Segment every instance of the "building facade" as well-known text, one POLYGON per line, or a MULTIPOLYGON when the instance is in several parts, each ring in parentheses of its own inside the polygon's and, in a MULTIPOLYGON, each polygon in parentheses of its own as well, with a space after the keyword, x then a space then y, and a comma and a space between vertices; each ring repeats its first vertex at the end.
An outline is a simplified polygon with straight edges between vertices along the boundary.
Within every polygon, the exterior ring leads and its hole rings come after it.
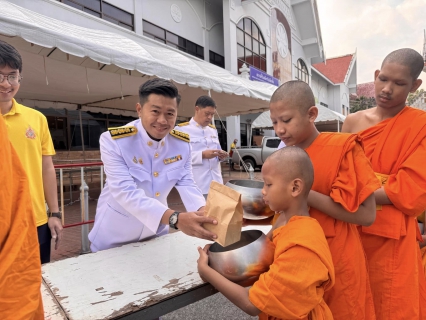
POLYGON ((342 114, 346 116, 350 113, 350 108, 349 103, 351 94, 356 94, 357 88, 357 60, 356 53, 328 59, 324 62, 315 64, 312 67, 312 87, 317 104, 324 106, 334 111, 342 114))
MULTIPOLYGON (((316 0, 163 0, 159 1, 145 0, 12 0, 14 4, 48 17, 60 20, 81 27, 111 32, 128 38, 142 45, 146 44, 160 48, 169 48, 193 59, 200 59, 225 69, 236 75, 240 74, 244 65, 256 72, 266 81, 272 81, 277 84, 290 80, 298 79, 309 83, 315 92, 319 104, 331 106, 332 97, 337 97, 341 105, 341 93, 334 93, 336 83, 329 86, 321 83, 321 76, 312 66, 325 60, 316 0)), ((54 141, 56 150, 81 150, 83 140, 86 149, 97 149, 99 135, 109 127, 123 125, 133 119, 137 114, 131 112, 110 114, 101 110, 92 111, 86 109, 79 120, 80 113, 65 109, 37 108, 47 116, 54 141)), ((222 147, 226 150, 234 138, 238 138, 242 146, 250 144, 251 123, 260 113, 252 114, 246 109, 246 114, 227 117, 215 117, 215 123, 219 131, 222 147)), ((345 83, 337 86, 350 89, 350 84, 345 83)), ((112 65, 106 65, 104 70, 117 68, 112 65)), ((332 107, 336 112, 344 112, 336 107, 332 107)), ((272 131, 266 131, 264 135, 273 135, 272 131)), ((330 80, 323 77, 325 82, 330 80)), ((185 121, 186 117, 178 120, 185 121)))

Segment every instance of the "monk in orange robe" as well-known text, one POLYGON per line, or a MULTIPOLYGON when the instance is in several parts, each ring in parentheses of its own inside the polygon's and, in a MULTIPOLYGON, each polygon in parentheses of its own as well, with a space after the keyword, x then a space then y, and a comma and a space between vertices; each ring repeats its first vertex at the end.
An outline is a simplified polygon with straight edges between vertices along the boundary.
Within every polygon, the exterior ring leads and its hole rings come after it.
POLYGON ((358 133, 362 140, 365 152, 381 184, 381 188, 375 192, 377 207, 376 222, 371 226, 360 227, 360 234, 367 257, 372 291, 377 319, 426 319, 426 314, 423 309, 426 305, 426 285, 418 242, 421 239, 416 218, 426 209, 426 172, 425 168, 426 150, 426 112, 405 105, 408 94, 415 91, 421 84, 421 80, 417 79, 423 68, 424 64, 422 56, 413 49, 400 49, 389 54, 382 63, 381 70, 375 70, 375 84, 376 107, 358 112, 347 117, 343 126, 344 131, 358 133))
POLYGON ((44 319, 44 315, 41 294, 41 266, 39 254, 39 248, 35 220, 32 208, 27 177, 14 150, 9 141, 4 120, 0 116, 0 249, 0 319, 4 320, 9 319, 44 319))
POLYGON ((289 81, 277 89, 271 98, 270 107, 271 117, 275 132, 287 146, 295 145, 306 150, 310 157, 314 167, 315 177, 313 186, 308 198, 310 216, 318 221, 324 232, 328 242, 333 259, 336 281, 335 286, 329 291, 325 293, 324 298, 331 310, 335 319, 348 320, 375 319, 374 307, 369 282, 366 259, 356 225, 371 225, 375 218, 375 208, 374 191, 380 187, 369 162, 363 151, 356 135, 352 134, 330 133, 319 133, 314 124, 318 111, 312 91, 308 85, 301 81, 289 81))
POLYGON ((244 311, 253 316, 258 315, 261 320, 297 319, 308 320, 330 320, 334 318, 323 298, 325 293, 333 286, 335 280, 333 263, 330 251, 322 229, 316 220, 309 216, 307 198, 314 178, 312 164, 306 152, 296 147, 289 147, 277 151, 268 158, 262 168, 262 175, 265 183, 262 192, 265 201, 273 210, 282 212, 269 233, 275 247, 273 262, 268 271, 261 274, 259 278, 250 289, 230 281, 208 266, 208 245, 204 249, 198 248, 200 255, 198 262, 198 270, 200 275, 204 280, 209 282, 232 302, 244 311), (281 165, 286 162, 286 166, 281 165))

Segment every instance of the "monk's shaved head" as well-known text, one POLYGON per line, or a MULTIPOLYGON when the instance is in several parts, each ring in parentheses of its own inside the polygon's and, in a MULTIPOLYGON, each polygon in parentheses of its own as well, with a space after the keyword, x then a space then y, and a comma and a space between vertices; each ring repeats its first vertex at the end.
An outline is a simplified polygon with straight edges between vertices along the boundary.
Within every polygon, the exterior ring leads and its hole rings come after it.
POLYGON ((282 178, 290 181, 298 178, 302 180, 304 184, 303 194, 307 195, 312 187, 314 176, 314 171, 312 163, 307 153, 301 148, 293 146, 288 146, 276 151, 266 159, 264 165, 270 166, 274 173, 278 179, 282 178))
POLYGON ((296 80, 286 82, 279 87, 273 94, 271 98, 270 103, 272 103, 280 101, 284 101, 286 105, 296 108, 302 113, 307 112, 309 108, 316 105, 314 96, 312 91, 308 84, 302 81, 296 80))
POLYGON ((424 61, 422 56, 416 51, 412 49, 408 48, 403 48, 392 52, 386 56, 382 64, 382 68, 387 63, 393 63, 402 65, 407 67, 410 69, 410 73, 413 79, 415 80, 418 78, 424 67, 424 61))

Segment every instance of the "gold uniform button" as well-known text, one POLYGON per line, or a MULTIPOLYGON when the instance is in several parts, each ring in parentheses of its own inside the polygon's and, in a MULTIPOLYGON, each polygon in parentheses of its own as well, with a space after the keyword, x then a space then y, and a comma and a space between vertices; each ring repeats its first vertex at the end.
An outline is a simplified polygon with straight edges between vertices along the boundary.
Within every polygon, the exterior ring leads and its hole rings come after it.
POLYGON ((157 191, 155 194, 156 197, 159 197, 160 195, 159 191, 158 193, 157 191))
POLYGON ((164 146, 164 141, 162 141, 161 144, 161 146, 164 146))
POLYGON ((147 144, 149 145, 147 146, 152 146, 153 144, 152 140, 151 142, 150 140, 147 144))
POLYGON ((157 172, 155 172, 153 173, 154 177, 158 177, 159 173, 157 172))
POLYGON ((159 154, 157 153, 155 153, 154 156, 156 158, 158 158, 159 154))

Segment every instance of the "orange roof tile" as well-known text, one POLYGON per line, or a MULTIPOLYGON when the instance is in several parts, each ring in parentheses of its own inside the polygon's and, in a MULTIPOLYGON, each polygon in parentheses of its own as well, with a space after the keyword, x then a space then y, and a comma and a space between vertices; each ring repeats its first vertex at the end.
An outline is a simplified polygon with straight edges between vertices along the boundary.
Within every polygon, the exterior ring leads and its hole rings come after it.
POLYGON ((312 66, 326 77, 331 81, 336 84, 337 83, 343 83, 346 75, 350 66, 351 61, 353 57, 353 54, 349 54, 343 56, 334 58, 326 59, 326 63, 321 63, 313 64, 312 66))

